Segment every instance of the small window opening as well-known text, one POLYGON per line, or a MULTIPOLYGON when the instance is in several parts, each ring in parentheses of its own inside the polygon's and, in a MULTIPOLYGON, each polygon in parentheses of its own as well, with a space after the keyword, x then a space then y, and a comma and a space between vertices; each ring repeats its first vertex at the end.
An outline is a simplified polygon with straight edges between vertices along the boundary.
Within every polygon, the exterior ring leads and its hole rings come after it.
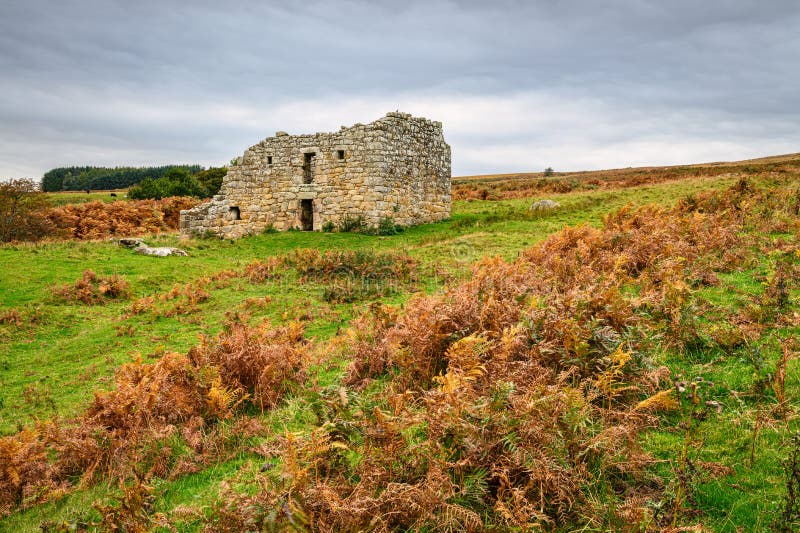
POLYGON ((340 160, 344 160, 345 158, 345 151, 343 150, 337 150, 337 159, 340 160))
POLYGON ((229 219, 232 220, 241 220, 240 211, 239 207, 235 206, 233 206, 229 208, 229 219))
POLYGON ((303 183, 309 184, 313 182, 313 168, 316 152, 304 153, 303 176, 303 183))
POLYGON ((267 163, 268 165, 272 165, 273 163, 273 156, 269 155, 271 156, 267 156, 267 163))

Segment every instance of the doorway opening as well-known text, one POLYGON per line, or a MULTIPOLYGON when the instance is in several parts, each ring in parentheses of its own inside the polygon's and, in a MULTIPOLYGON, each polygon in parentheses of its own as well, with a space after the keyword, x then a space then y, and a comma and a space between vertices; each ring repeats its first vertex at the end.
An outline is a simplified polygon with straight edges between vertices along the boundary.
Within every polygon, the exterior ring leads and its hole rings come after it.
POLYGON ((300 216, 301 226, 303 231, 313 231, 313 201, 310 199, 302 199, 300 206, 300 216))

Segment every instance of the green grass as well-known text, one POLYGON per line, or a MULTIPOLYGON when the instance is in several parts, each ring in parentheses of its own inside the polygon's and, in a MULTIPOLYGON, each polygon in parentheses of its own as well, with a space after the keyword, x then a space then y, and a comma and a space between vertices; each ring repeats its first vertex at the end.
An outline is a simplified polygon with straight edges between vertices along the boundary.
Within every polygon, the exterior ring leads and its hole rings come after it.
MULTIPOLYGON (((197 313, 176 317, 124 316, 130 301, 91 307, 57 302, 51 292, 54 285, 74 282, 88 268, 101 275, 120 274, 131 283, 135 298, 159 293, 224 269, 241 269, 251 261, 305 247, 323 250, 366 249, 407 253, 419 261, 421 277, 415 286, 383 299, 401 305, 413 291, 435 292, 450 280, 468 276, 470 265, 482 257, 496 254, 508 260, 563 227, 584 224, 599 225, 602 216, 627 204, 656 203, 667 206, 692 193, 730 186, 736 178, 724 175, 617 190, 545 195, 562 204, 560 209, 539 216, 527 210, 534 197, 516 200, 455 202, 451 220, 407 229, 399 235, 383 237, 356 234, 288 232, 253 236, 234 241, 207 239, 182 241, 172 234, 146 238, 149 244, 183 247, 190 257, 147 258, 109 242, 64 242, 0 247, 0 313, 12 309, 39 316, 36 324, 0 325, 0 434, 12 434, 21 426, 55 414, 68 417, 80 413, 95 389, 109 388, 115 370, 123 363, 168 351, 184 352, 197 341, 198 334, 217 334, 228 312, 242 310, 245 299, 269 296, 272 302, 252 311, 254 321, 265 317, 277 324, 298 318, 306 322, 307 333, 317 341, 330 338, 368 303, 330 304, 321 299, 324 288, 320 283, 302 282, 292 272, 266 284, 252 284, 241 278, 214 290, 197 313)), ((705 345, 688 354, 664 350, 650 356, 690 379, 699 375, 716 383, 709 394, 724 405, 723 415, 704 420, 697 429, 691 457, 722 463, 734 469, 734 475, 717 479, 693 479, 695 504, 706 525, 717 531, 762 531, 778 508, 784 487, 780 459, 786 455, 781 443, 797 424, 761 432, 757 464, 749 466, 752 411, 771 398, 732 399, 731 391, 746 393, 759 375, 742 349, 728 353, 712 345, 705 345)), ((236 475, 251 476, 263 460, 255 454, 244 453, 194 474, 156 484, 157 511, 169 511, 181 505, 202 509, 216 498, 220 482, 236 475)), ((116 494, 117 488, 99 484, 0 520, 0 530, 34 531, 44 519, 70 522, 86 516, 92 502, 116 494)), ((755 275, 770 271, 767 259, 752 269, 720 276, 722 285, 705 289, 698 295, 718 308, 737 309, 763 290, 755 275)), ((643 436, 644 447, 663 461, 653 472, 668 480, 684 440, 679 415, 669 415, 664 426, 643 436)), ((263 417, 273 433, 308 428, 316 421, 307 408, 307 397, 297 396, 263 417)), ((346 362, 338 360, 311 373, 320 387, 336 384, 346 362)), ((762 350, 766 366, 773 369, 778 353, 777 344, 766 343, 762 350)), ((798 366, 791 364, 786 389, 797 390, 798 366)), ((195 530, 197 525, 190 520, 179 530, 195 530)), ((774 334, 798 334, 788 329, 774 334)))
MULTIPOLYGON (((699 467, 690 474, 690 491, 694 512, 702 516, 701 523, 716 532, 769 531, 782 510, 786 479, 783 463, 790 450, 789 437, 800 430, 800 423, 791 413, 785 420, 773 420, 757 428, 758 414, 776 406, 777 401, 771 385, 781 353, 779 339, 799 338, 800 327, 775 327, 766 330, 757 341, 734 347, 723 347, 714 342, 707 333, 756 300, 764 291, 764 285, 760 280, 775 268, 774 261, 768 256, 762 256, 757 264, 739 271, 719 275, 720 285, 696 291, 694 299, 712 306, 712 311, 696 316, 701 338, 695 349, 682 353, 667 349, 655 358, 659 363, 667 365, 677 378, 690 382, 698 378, 714 384, 703 388, 699 402, 716 401, 723 405, 721 414, 708 409, 706 419, 695 421, 688 453, 689 462, 699 467), (731 469, 731 475, 715 477, 699 466, 702 462, 718 463, 731 469)), ((646 449, 665 462, 656 469, 665 480, 674 477, 685 440, 685 426, 688 411, 685 404, 682 413, 669 416, 661 427, 646 433, 643 439, 646 449)), ((795 392, 800 386, 800 366, 795 359, 788 363, 785 386, 793 411, 799 406, 795 392)), ((800 296, 794 290, 789 303, 791 310, 800 308, 800 296)))

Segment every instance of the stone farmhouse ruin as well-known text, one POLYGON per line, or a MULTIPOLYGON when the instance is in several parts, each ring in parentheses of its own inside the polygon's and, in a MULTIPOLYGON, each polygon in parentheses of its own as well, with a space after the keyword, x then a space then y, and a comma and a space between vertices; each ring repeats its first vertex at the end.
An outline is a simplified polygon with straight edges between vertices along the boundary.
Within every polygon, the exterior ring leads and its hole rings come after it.
POLYGON ((267 228, 312 230, 335 229, 358 219, 368 226, 376 226, 388 218, 395 224, 407 226, 444 219, 450 217, 451 197, 451 154, 449 145, 444 140, 441 123, 398 112, 391 112, 372 123, 343 127, 338 132, 295 135, 279 132, 248 149, 229 170, 218 195, 208 202, 181 213, 180 229, 183 236, 211 233, 228 238, 262 232, 267 228))

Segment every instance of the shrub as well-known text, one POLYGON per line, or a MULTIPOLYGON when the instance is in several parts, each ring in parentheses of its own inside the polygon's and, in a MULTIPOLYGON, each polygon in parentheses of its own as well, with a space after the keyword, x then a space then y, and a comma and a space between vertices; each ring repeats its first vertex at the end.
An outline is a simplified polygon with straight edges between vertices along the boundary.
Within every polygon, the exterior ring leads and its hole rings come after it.
POLYGON ((17 327, 21 327, 24 323, 24 320, 22 315, 18 309, 9 309, 4 311, 0 311, 0 324, 9 325, 13 325, 17 327))
POLYGON ((49 490, 53 490, 58 485, 52 479, 54 469, 47 460, 47 448, 34 430, 26 429, 12 437, 0 437, 0 517, 4 516, 14 508, 20 506, 24 501, 37 500, 49 490))
POLYGON ((128 197, 135 200, 154 199, 160 199, 165 196, 166 197, 164 184, 154 179, 148 178, 143 180, 138 184, 128 189, 127 193, 128 197))
POLYGON ((375 233, 382 236, 395 235, 402 232, 402 226, 396 225, 391 217, 385 216, 387 217, 382 218, 377 227, 375 233))
POLYGON ((219 288, 228 285, 231 278, 239 276, 232 270, 223 270, 208 276, 204 276, 184 285, 176 284, 167 292, 157 295, 145 296, 134 301, 131 305, 126 316, 131 316, 150 312, 155 316, 169 317, 190 314, 199 311, 198 305, 210 299, 211 295, 207 289, 212 288, 219 288))
POLYGON ((123 278, 115 274, 108 277, 101 277, 91 270, 85 270, 81 278, 72 283, 53 288, 53 293, 55 297, 66 302, 79 302, 89 305, 96 305, 105 303, 110 300, 120 300, 129 298, 131 294, 130 284, 123 278))
POLYGON ((416 281, 417 277, 416 272, 417 262, 408 255, 396 253, 377 253, 371 250, 326 251, 322 253, 315 249, 298 249, 283 257, 281 261, 283 265, 296 269, 303 281, 312 280, 326 283, 323 292, 323 299, 328 302, 337 303, 348 303, 371 298, 378 298, 395 292, 400 288, 416 281))
POLYGON ((120 435, 139 431, 159 425, 176 423, 206 413, 206 398, 203 393, 209 388, 215 377, 212 369, 199 374, 187 357, 176 353, 167 353, 154 364, 144 364, 140 361, 123 365, 118 369, 115 380, 116 390, 96 393, 92 404, 84 415, 86 420, 106 428, 112 428, 120 435))
POLYGON ((190 350, 189 357, 196 366, 211 365, 219 369, 220 379, 226 384, 249 394, 254 404, 262 410, 273 406, 302 380, 305 372, 307 343, 303 337, 303 327, 296 322, 285 327, 272 329, 264 325, 257 328, 251 328, 242 324, 233 324, 228 331, 221 334, 216 338, 204 337, 200 345, 190 350))
POLYGON ((133 199, 154 199, 159 200, 163 198, 174 196, 187 196, 201 198, 208 196, 207 192, 199 183, 196 178, 189 173, 189 171, 183 168, 172 168, 163 176, 156 179, 145 179, 141 183, 130 188, 128 192, 128 196, 133 199))
POLYGON ((216 195, 220 189, 224 178, 227 173, 227 167, 212 167, 210 168, 199 172, 193 175, 198 183, 203 189, 207 198, 216 195))
POLYGON ((33 241, 41 239, 52 234, 54 230, 53 224, 46 215, 49 204, 41 192, 37 183, 29 179, 18 179, 0 183, 0 242, 21 241, 33 241))
POLYGON ((329 281, 340 277, 360 278, 366 280, 386 280, 393 279, 401 282, 414 281, 417 262, 409 256, 401 253, 377 253, 372 250, 353 250, 337 251, 333 250, 322 253, 315 249, 298 249, 284 257, 284 264, 296 268, 303 279, 314 279, 320 281, 329 281))
POLYGON ((367 299, 380 298, 397 292, 399 284, 378 280, 345 277, 343 278, 338 278, 326 284, 323 290, 323 300, 330 303, 350 303, 367 299))
POLYGON ((269 257, 266 261, 256 260, 245 266, 244 275, 253 283, 262 283, 267 280, 276 278, 280 273, 281 261, 276 257, 269 257))
POLYGON ((356 216, 352 216, 348 214, 341 220, 338 227, 339 231, 344 232, 359 232, 364 231, 367 226, 361 215, 356 216))
POLYGON ((209 196, 207 192, 200 184, 194 176, 193 176, 185 169, 176 168, 168 171, 162 179, 168 182, 169 184, 166 190, 168 196, 188 196, 201 198, 209 196))
POLYGON ((175 230, 179 227, 180 211, 197 205, 197 200, 185 197, 173 197, 161 200, 121 201, 108 203, 102 202, 88 202, 81 204, 70 204, 48 210, 45 215, 54 228, 54 235, 62 237, 78 239, 98 239, 112 236, 121 237, 175 230))

